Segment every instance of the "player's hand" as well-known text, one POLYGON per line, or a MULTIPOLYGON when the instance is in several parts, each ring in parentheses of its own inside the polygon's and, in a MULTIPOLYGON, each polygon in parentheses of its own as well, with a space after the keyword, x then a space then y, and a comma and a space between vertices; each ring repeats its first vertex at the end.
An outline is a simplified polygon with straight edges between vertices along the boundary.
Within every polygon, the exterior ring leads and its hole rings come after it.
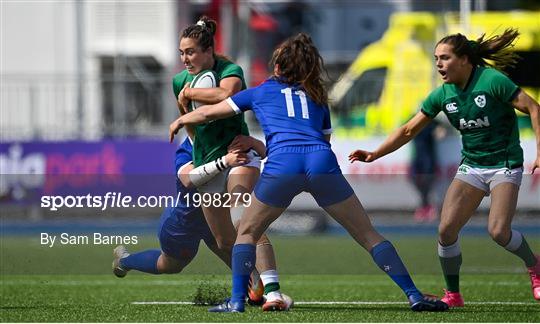
POLYGON ((253 146, 253 138, 249 136, 241 135, 237 135, 228 147, 228 151, 231 152, 236 150, 245 152, 252 148, 253 146))
POLYGON ((184 126, 182 122, 181 123, 181 118, 179 118, 170 124, 169 131, 169 139, 170 143, 172 143, 175 135, 177 134, 180 129, 184 126))
POLYGON ((376 154, 373 152, 366 151, 362 150, 356 150, 349 154, 349 161, 352 163, 356 161, 365 162, 372 162, 376 160, 377 158, 376 154))
POLYGON ((238 150, 234 150, 236 151, 229 152, 225 157, 226 162, 229 167, 241 166, 246 164, 250 162, 249 158, 246 153, 238 150))
POLYGON ((189 108, 188 110, 190 100, 186 97, 185 92, 188 87, 189 89, 190 83, 188 83, 190 82, 186 83, 184 87, 180 92, 177 99, 178 101, 178 105, 180 109, 180 112, 182 115, 187 113, 189 112, 189 108))

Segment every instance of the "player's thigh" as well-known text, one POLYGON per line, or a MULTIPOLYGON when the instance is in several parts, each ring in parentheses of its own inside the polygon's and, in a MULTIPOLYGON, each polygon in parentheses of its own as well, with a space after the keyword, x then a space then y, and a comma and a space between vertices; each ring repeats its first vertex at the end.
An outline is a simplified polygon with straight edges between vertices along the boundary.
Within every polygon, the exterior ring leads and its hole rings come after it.
POLYGON ((270 206, 261 201, 254 195, 250 206, 246 208, 238 226, 238 235, 236 243, 244 243, 255 244, 261 237, 273 221, 275 221, 283 212, 286 208, 270 206))
POLYGON ((308 153, 306 160, 306 190, 311 193, 314 198, 321 207, 332 205, 345 200, 351 196, 354 192, 350 185, 343 175, 340 168, 335 155, 329 148, 308 153))
MULTIPOLYGON (((439 233, 448 234, 453 239, 457 238, 457 234, 461 228, 465 225, 478 207, 484 197, 486 192, 474 186, 459 179, 454 179, 447 190, 441 213, 441 218, 439 228, 439 233)), ((450 244, 454 242, 440 242, 450 244)))
POLYGON ((201 238, 200 234, 197 229, 190 228, 174 223, 172 219, 167 219, 161 226, 158 234, 160 245, 162 252, 161 261, 157 260, 162 264, 160 265, 167 269, 171 269, 180 267, 180 270, 192 261, 195 256, 196 256, 201 238))
POLYGON ((267 205, 279 208, 285 208, 289 206, 294 197, 306 189, 306 177, 304 173, 304 168, 305 158, 303 154, 293 153, 280 153, 273 154, 268 158, 263 171, 255 187, 253 196, 256 196, 259 201, 267 205))
POLYGON ((338 203, 323 207, 336 221, 342 225, 357 242, 367 250, 369 250, 376 244, 385 239, 373 228, 370 220, 357 196, 353 193, 346 199, 338 203))
POLYGON ((203 212, 209 228, 217 242, 218 246, 222 247, 223 246, 233 246, 236 235, 236 231, 231 219, 229 207, 213 206, 207 206, 209 207, 202 206, 203 212))
POLYGON ((234 167, 230 170, 227 187, 229 193, 250 193, 252 192, 259 177, 261 166, 261 159, 259 155, 251 149, 248 153, 251 159, 247 165, 234 167))
POLYGON ((246 200, 243 194, 250 194, 253 190, 259 178, 260 170, 256 167, 247 167, 242 166, 233 168, 229 174, 227 185, 227 190, 231 195, 231 199, 233 203, 239 198, 241 199, 238 202, 242 204, 246 202, 246 200), (239 197, 235 196, 239 194, 241 195, 239 197))
POLYGON ((488 227, 489 231, 492 235, 502 231, 508 232, 510 229, 511 223, 516 210, 519 188, 516 184, 509 182, 501 182, 491 190, 491 202, 488 223, 488 227))

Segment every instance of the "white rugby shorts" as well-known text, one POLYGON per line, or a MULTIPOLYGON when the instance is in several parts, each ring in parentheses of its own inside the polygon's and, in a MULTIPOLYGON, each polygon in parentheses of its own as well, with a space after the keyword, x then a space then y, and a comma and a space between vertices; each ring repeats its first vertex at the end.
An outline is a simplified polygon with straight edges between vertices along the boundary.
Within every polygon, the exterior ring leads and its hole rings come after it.
POLYGON ((481 168, 473 167, 465 164, 461 164, 458 169, 455 178, 463 181, 485 192, 487 197, 496 185, 502 183, 509 182, 519 186, 521 185, 523 172, 523 167, 511 169, 505 167, 503 168, 481 168))
POLYGON ((248 156, 250 160, 248 164, 241 166, 230 168, 228 168, 217 175, 211 180, 203 185, 197 188, 199 192, 204 193, 223 193, 227 192, 227 183, 229 174, 234 174, 236 169, 240 167, 254 167, 260 170, 261 166, 261 157, 252 149, 248 152, 248 156))

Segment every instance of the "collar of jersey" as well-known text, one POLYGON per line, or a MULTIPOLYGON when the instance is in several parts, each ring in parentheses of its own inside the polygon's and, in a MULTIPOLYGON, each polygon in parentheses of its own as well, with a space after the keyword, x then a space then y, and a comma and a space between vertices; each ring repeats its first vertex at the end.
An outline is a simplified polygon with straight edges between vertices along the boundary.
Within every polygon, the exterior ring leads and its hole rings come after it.
POLYGON ((464 88, 463 89, 459 88, 460 87, 455 84, 454 83, 455 88, 461 93, 464 93, 468 91, 471 86, 471 85, 475 79, 477 74, 478 68, 476 65, 474 65, 467 82, 464 88))

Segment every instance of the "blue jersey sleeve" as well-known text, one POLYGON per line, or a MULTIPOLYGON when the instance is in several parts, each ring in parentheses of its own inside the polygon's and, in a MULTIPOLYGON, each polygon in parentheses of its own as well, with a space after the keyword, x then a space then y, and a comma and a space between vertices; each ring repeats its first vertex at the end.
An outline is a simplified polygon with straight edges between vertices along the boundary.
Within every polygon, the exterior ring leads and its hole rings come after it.
POLYGON ((239 92, 231 97, 227 98, 226 100, 233 110, 238 114, 252 109, 253 95, 256 88, 250 88, 252 89, 247 89, 239 92))
POLYGON ((178 148, 175 155, 175 165, 176 173, 178 173, 179 169, 184 165, 192 161, 192 146, 191 141, 187 137, 185 140, 178 148))
POLYGON ((332 133, 331 121, 330 116, 330 112, 328 107, 324 107, 323 110, 324 111, 323 124, 322 130, 323 134, 327 135, 332 133))

